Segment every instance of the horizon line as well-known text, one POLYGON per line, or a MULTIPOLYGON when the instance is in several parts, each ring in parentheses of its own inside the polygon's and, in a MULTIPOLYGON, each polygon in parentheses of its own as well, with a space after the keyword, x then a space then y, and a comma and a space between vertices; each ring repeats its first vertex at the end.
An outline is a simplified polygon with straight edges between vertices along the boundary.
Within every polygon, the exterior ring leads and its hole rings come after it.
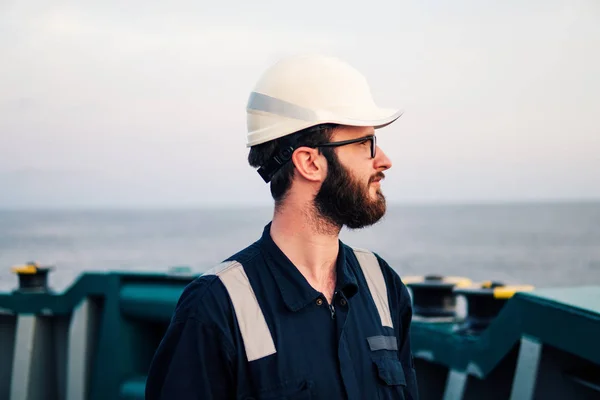
MULTIPOLYGON (((225 204, 221 203, 189 204, 166 204, 122 204, 86 205, 82 204, 47 206, 0 206, 0 212, 23 211, 143 211, 210 210, 223 210, 266 209, 273 208, 273 203, 253 203, 245 204, 233 203, 225 204)), ((600 204, 600 198, 549 198, 547 199, 524 199, 470 200, 442 200, 388 201, 388 207, 440 207, 463 206, 507 206, 530 205, 553 205, 600 204)))

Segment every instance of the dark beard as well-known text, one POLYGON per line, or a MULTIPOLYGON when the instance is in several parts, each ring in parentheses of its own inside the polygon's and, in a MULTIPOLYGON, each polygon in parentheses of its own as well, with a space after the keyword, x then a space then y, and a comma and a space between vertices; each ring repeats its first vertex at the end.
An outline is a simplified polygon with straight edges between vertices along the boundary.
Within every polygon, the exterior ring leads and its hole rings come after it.
POLYGON ((373 179, 384 176, 381 172, 372 177, 366 185, 354 179, 340 163, 335 154, 331 152, 331 156, 326 156, 328 160, 328 174, 314 200, 314 206, 322 219, 340 229, 345 226, 351 229, 358 229, 375 224, 382 218, 386 210, 386 201, 384 195, 378 190, 376 200, 372 200, 369 195, 369 186, 373 179))

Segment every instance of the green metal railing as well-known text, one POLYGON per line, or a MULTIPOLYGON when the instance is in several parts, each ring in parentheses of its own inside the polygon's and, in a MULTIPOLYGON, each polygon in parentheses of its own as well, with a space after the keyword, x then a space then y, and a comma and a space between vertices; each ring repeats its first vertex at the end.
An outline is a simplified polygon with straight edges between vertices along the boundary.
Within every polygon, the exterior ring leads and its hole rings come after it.
POLYGON ((440 399, 444 398, 473 399, 600 399, 600 287, 579 287, 536 290, 532 292, 514 294, 487 328, 476 334, 465 334, 459 330, 459 321, 433 321, 426 319, 414 320, 412 328, 412 343, 417 362, 417 370, 422 379, 418 380, 423 399, 440 399))
POLYGON ((0 399, 91 399, 142 399, 146 373, 155 350, 163 335, 180 294, 194 276, 159 274, 89 273, 82 275, 64 294, 39 291, 16 291, 0 295, 0 384, 0 399))
MULTIPOLYGON (((162 337, 184 287, 198 275, 113 273, 85 273, 63 294, 30 289, 0 294, 0 399, 57 400, 143 399, 146 374, 154 352, 162 337)), ((600 287, 548 289, 517 293, 509 298, 488 326, 478 331, 464 331, 464 316, 455 316, 445 299, 444 317, 415 315, 412 327, 412 344, 415 357, 421 399, 599 399, 600 392, 600 287)))

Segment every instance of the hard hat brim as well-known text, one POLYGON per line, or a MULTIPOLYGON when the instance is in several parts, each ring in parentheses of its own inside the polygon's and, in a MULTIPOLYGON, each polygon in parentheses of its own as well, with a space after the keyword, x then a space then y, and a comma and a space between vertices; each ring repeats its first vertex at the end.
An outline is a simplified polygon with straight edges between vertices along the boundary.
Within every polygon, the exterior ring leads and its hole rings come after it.
POLYGON ((248 135, 247 148, 276 139, 313 126, 327 123, 350 126, 359 126, 364 127, 371 126, 375 129, 380 129, 389 125, 398 119, 403 114, 403 110, 383 108, 374 106, 369 109, 351 110, 344 109, 334 110, 311 110, 259 93, 253 92, 247 107, 247 115, 252 115, 255 126, 248 135))

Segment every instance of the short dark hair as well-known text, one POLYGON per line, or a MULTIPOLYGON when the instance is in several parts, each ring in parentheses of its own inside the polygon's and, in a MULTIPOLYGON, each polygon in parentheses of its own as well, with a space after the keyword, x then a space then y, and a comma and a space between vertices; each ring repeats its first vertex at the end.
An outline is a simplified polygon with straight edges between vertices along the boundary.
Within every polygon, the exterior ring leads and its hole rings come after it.
MULTIPOLYGON (((260 167, 270 160, 279 152, 280 148, 291 140, 303 146, 315 146, 319 144, 330 142, 334 129, 338 126, 333 124, 322 124, 299 131, 285 137, 273 140, 257 145, 251 147, 248 156, 248 162, 252 167, 256 168, 260 167)), ((271 194, 275 202, 276 208, 283 201, 291 185, 294 174, 295 166, 291 160, 279 169, 273 176, 270 182, 270 188, 271 194)), ((329 152, 333 149, 324 148, 321 152, 329 152)))

